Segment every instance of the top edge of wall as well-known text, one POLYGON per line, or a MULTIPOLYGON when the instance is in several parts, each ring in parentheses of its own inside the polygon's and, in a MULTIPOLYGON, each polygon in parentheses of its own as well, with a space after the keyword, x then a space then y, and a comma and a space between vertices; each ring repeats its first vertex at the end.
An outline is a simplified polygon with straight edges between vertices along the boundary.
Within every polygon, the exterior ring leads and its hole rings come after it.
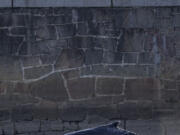
POLYGON ((167 7, 174 6, 180 6, 180 0, 0 0, 0 7, 39 7, 162 7, 169 6, 167 7))

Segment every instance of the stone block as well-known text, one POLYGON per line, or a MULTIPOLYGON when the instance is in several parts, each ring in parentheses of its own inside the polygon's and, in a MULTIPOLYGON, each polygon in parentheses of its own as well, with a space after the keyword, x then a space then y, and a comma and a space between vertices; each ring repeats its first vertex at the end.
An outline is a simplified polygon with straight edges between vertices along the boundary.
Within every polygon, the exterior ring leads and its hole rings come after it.
POLYGON ((90 37, 85 37, 78 36, 71 38, 67 39, 68 43, 68 47, 71 48, 94 48, 94 43, 93 45, 94 41, 94 38, 90 37))
POLYGON ((37 29, 36 30, 36 39, 46 40, 51 39, 57 39, 57 35, 56 30, 54 26, 45 26, 43 27, 43 26, 37 29))
MULTIPOLYGON (((11 119, 10 118, 10 110, 6 109, 1 109, 0 112, 0 121, 3 121, 11 119)), ((0 132, 0 134, 1 134, 1 133, 0 132)))
POLYGON ((18 51, 17 52, 18 55, 23 56, 28 55, 29 54, 28 49, 28 45, 27 41, 23 41, 21 44, 21 46, 20 46, 18 51))
POLYGON ((151 78, 146 78, 148 79, 130 79, 126 80, 125 93, 125 94, 127 97, 127 99, 136 100, 149 100, 158 99, 159 97, 158 98, 158 93, 160 89, 159 88, 159 80, 151 78))
POLYGON ((28 56, 26 57, 21 57, 22 63, 24 68, 25 67, 38 66, 40 65, 40 60, 39 56, 29 56, 31 57, 28 56))
POLYGON ((11 33, 14 35, 25 36, 27 32, 27 29, 24 27, 15 27, 11 28, 11 33))
MULTIPOLYGON (((91 116, 97 115, 98 116, 108 120, 118 119, 120 118, 117 112, 116 106, 114 105, 109 105, 99 106, 99 107, 95 105, 96 106, 88 108, 88 117, 91 116)), ((89 121, 90 123, 90 118, 89 121)))
POLYGON ((160 121, 154 120, 129 120, 131 121, 127 121, 127 130, 134 132, 140 135, 163 135, 165 134, 165 130, 162 126, 160 121))
MULTIPOLYGON (((0 24, 0 28, 1 27, 11 26, 12 24, 12 16, 9 14, 5 15, 1 14, 3 15, 0 15, 0 19, 2 20, 0 24)), ((2 0, 1 0, 1 4, 2 2, 2 0)))
POLYGON ((14 91, 16 93, 18 93, 26 95, 29 88, 27 87, 29 87, 28 83, 20 82, 18 82, 14 84, 13 92, 14 91))
MULTIPOLYGON (((79 23, 77 25, 79 26, 76 28, 76 33, 77 35, 90 35, 90 32, 92 32, 92 30, 91 31, 88 31, 89 24, 87 22, 79 23)), ((91 35, 94 35, 91 33, 91 35)), ((97 31, 96 29, 95 29, 97 31)), ((80 17, 79 17, 80 18, 80 17)), ((94 29, 93 30, 94 30, 94 29)), ((95 33, 95 32, 94 32, 95 33)))
POLYGON ((56 131, 62 131, 63 129, 63 125, 62 121, 58 120, 56 121, 51 121, 51 130, 56 131))
POLYGON ((31 103, 36 103, 39 101, 34 97, 32 97, 26 94, 21 94, 23 95, 19 94, 10 94, 10 93, 6 95, 0 95, 0 107, 3 108, 14 107, 12 106, 16 105, 31 103))
POLYGON ((5 92, 7 87, 6 83, 0 82, 0 95, 4 93, 5 92))
POLYGON ((85 64, 87 65, 94 64, 98 64, 102 63, 103 57, 103 50, 88 49, 87 51, 86 49, 85 56, 85 64))
POLYGON ((179 59, 180 59, 180 48, 177 44, 175 47, 176 52, 175 50, 176 54, 176 58, 179 59))
POLYGON ((143 64, 153 64, 154 62, 154 55, 151 53, 147 53, 149 52, 145 53, 147 52, 143 53, 145 52, 139 54, 139 58, 138 63, 143 64))
POLYGON ((20 27, 24 26, 22 27, 26 26, 27 22, 26 20, 30 19, 28 17, 28 15, 18 14, 20 15, 16 14, 13 14, 12 16, 12 20, 13 26, 22 26, 20 27))
POLYGON ((124 83, 123 79, 119 78, 97 78, 96 85, 96 94, 101 95, 118 95, 122 94, 123 88, 123 83, 124 85, 123 81, 124 83))
POLYGON ((66 131, 70 130, 68 131, 73 131, 78 129, 78 127, 77 123, 71 122, 72 123, 68 122, 64 122, 64 130, 66 131))
POLYGON ((18 49, 23 41, 24 39, 24 37, 14 36, 9 36, 6 30, 0 30, 0 34, 2 41, 1 39, 0 46, 1 48, 0 53, 2 56, 11 55, 9 56, 14 55, 18 53, 18 49))
POLYGON ((52 65, 46 65, 48 66, 43 66, 28 68, 24 69, 24 78, 27 79, 35 79, 40 77, 51 72, 52 72, 52 65))
POLYGON ((19 134, 22 133, 37 132, 40 130, 40 121, 27 121, 25 122, 16 122, 15 124, 15 128, 18 134, 19 132, 19 134))
POLYGON ((89 128, 89 125, 87 120, 83 120, 85 121, 79 122, 79 124, 78 124, 80 129, 84 129, 89 128))
POLYGON ((78 78, 76 79, 69 80, 67 81, 67 85, 71 98, 74 99, 84 99, 91 98, 95 93, 95 79, 93 78, 78 78))
POLYGON ((166 119, 161 121, 163 126, 166 128, 166 133, 167 135, 171 135, 172 133, 172 131, 174 135, 179 135, 180 131, 179 126, 180 126, 180 122, 179 119, 166 119))
POLYGON ((54 121, 50 120, 52 121, 48 120, 44 120, 42 121, 41 122, 41 131, 62 131, 63 129, 63 125, 62 121, 58 120, 52 120, 54 121))
POLYGON ((63 76, 67 79, 69 80, 79 78, 80 77, 80 73, 79 69, 75 69, 77 70, 71 70, 62 72, 63 76))
POLYGON ((18 58, 14 57, 7 57, 3 56, 5 57, 0 57, 0 80, 22 80, 22 73, 21 64, 18 58))
POLYGON ((123 59, 123 53, 116 52, 115 54, 114 52, 114 63, 117 64, 121 64, 123 59))
POLYGON ((152 117, 152 103, 150 102, 143 101, 135 103, 136 102, 132 102, 128 101, 130 102, 124 102, 123 104, 123 102, 117 105, 117 114, 119 117, 119 118, 128 120, 139 119, 151 119, 152 117))
POLYGON ((12 121, 17 121, 15 122, 19 121, 17 122, 22 121, 31 121, 33 118, 33 106, 29 105, 15 105, 17 106, 14 105, 12 109, 11 116, 12 121))
POLYGON ((136 24, 135 22, 136 26, 134 27, 141 28, 153 28, 156 22, 155 14, 153 9, 149 9, 145 10, 143 8, 139 8, 134 11, 136 12, 133 12, 136 17, 136 22, 135 20, 136 24), (148 17, 147 15, 148 13, 148 17))
POLYGON ((114 62, 114 53, 109 51, 104 51, 103 54, 103 58, 102 63, 105 63, 110 64, 114 62))
POLYGON ((47 64, 54 64, 56 60, 58 57, 58 53, 62 52, 61 51, 61 49, 57 49, 57 51, 53 53, 52 51, 51 54, 46 54, 48 55, 44 54, 40 56, 41 63, 46 65, 47 64))
MULTIPOLYGON (((47 22, 47 17, 42 15, 41 16, 37 15, 33 15, 32 17, 33 21, 33 25, 35 28, 39 28, 43 26, 46 27, 48 23, 47 22)), ((43 13, 44 12, 40 13, 43 14, 43 13)))
POLYGON ((3 133, 3 134, 7 135, 11 135, 15 134, 14 129, 14 127, 12 122, 7 122, 9 121, 5 122, 0 122, 0 127, 3 133))
POLYGON ((124 53, 123 55, 124 59, 124 63, 137 63, 138 54, 136 53, 124 53))
POLYGON ((65 37, 71 37, 75 35, 75 25, 71 24, 68 24, 64 25, 60 25, 56 26, 57 31, 60 38, 65 37))
POLYGON ((173 20, 174 24, 172 24, 176 27, 179 27, 180 25, 179 26, 180 20, 180 15, 179 14, 175 14, 177 15, 174 15, 173 20))
POLYGON ((47 120, 41 120, 40 123, 40 132, 49 131, 51 131, 51 122, 47 120))
POLYGON ((47 16, 47 20, 48 22, 46 23, 51 24, 53 24, 58 25, 68 23, 72 23, 72 15, 68 14, 70 15, 66 14, 68 15, 62 15, 62 14, 58 16, 47 16))
POLYGON ((162 80, 163 87, 166 89, 176 89, 176 81, 174 80, 162 80))
POLYGON ((126 20, 125 18, 121 26, 121 27, 126 28, 153 28, 156 20, 155 21, 155 16, 153 10, 151 9, 145 10, 142 8, 136 8, 138 9, 133 9, 129 11, 126 15, 126 20), (148 17, 147 15, 148 13, 148 17))
MULTIPOLYGON (((94 125, 99 126, 97 125, 103 124, 104 124, 104 123, 109 121, 108 118, 105 118, 96 114, 92 115, 88 115, 87 121, 90 127, 91 124, 91 126, 94 125)), ((87 126, 86 128, 88 128, 87 126)))
POLYGON ((109 51, 114 51, 116 48, 117 43, 116 39, 108 37, 107 38, 99 37, 83 36, 79 36, 81 35, 71 38, 73 39, 68 40, 69 42, 69 47, 72 48, 82 48, 93 49, 98 48, 96 49, 104 48, 104 50, 109 51))
POLYGON ((156 28, 160 28, 165 29, 166 28, 170 28, 174 25, 173 20, 174 22, 173 17, 169 16, 171 17, 158 17, 160 18, 157 17, 155 21, 155 26, 156 28))
POLYGON ((162 90, 161 92, 161 96, 162 100, 163 100, 167 103, 172 104, 172 105, 178 103, 179 99, 179 91, 175 90, 162 90))
POLYGON ((44 99, 46 99, 52 101, 64 101, 68 100, 68 97, 66 89, 64 85, 63 79, 62 78, 59 73, 55 73, 50 75, 49 76, 39 80, 31 83, 29 84, 29 88, 31 95, 43 98, 44 99))
POLYGON ((128 102, 124 102, 126 103, 121 103, 117 105, 117 113, 119 117, 119 118, 124 119, 137 119, 139 115, 138 112, 137 104, 136 103, 128 102))
POLYGON ((56 62, 55 67, 55 69, 62 69, 73 68, 82 66, 84 62, 84 54, 83 50, 73 49, 64 49, 61 53, 59 57, 56 62))
POLYGON ((145 37, 144 31, 138 30, 128 29, 130 30, 124 30, 122 33, 122 35, 118 41, 117 51, 118 50, 120 52, 139 52, 143 50, 144 35, 145 37))
POLYGON ((60 109, 60 116, 61 120, 68 122, 78 122, 82 121, 86 118, 87 112, 86 108, 79 106, 66 106, 60 109))
POLYGON ((39 102, 39 104, 34 107, 33 112, 34 119, 47 120, 49 121, 56 120, 59 118, 58 107, 56 102, 49 101, 43 100, 39 102))
MULTIPOLYGON (((47 55, 54 56, 58 55, 61 51, 63 49, 61 48, 64 44, 60 41, 62 40, 38 40, 40 41, 33 42, 30 47, 30 52, 33 56, 36 55, 36 56, 38 55, 43 56, 47 55)), ((50 59, 53 61, 55 61, 52 58, 50 59)))

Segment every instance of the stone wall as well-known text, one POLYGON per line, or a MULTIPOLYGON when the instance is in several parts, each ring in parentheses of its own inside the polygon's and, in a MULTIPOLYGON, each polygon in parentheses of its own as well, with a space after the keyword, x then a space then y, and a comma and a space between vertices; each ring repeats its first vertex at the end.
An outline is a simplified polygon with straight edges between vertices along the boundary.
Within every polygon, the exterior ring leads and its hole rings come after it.
POLYGON ((122 127, 125 127, 142 135, 172 135, 172 130, 174 135, 179 135, 180 131, 178 127, 180 126, 179 116, 180 80, 180 42, 179 38, 180 32, 180 7, 161 7, 137 8, 132 8, 28 8, 0 9, 0 98, 0 134, 5 135, 19 134, 32 135, 40 134, 45 135, 63 134, 67 132, 93 126, 100 123, 104 123, 115 120, 122 120, 122 127))

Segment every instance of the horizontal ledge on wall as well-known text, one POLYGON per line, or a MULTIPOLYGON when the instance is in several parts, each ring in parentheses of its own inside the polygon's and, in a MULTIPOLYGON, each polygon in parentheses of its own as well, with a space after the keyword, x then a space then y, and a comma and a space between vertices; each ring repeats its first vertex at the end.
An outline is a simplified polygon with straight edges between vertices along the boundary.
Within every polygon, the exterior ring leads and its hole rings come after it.
POLYGON ((14 7, 110 7, 111 3, 111 0, 14 0, 14 7))
POLYGON ((12 5, 15 7, 160 7, 169 6, 167 7, 174 6, 180 6, 180 0, 0 0, 0 8, 5 7, 12 7, 12 5))
POLYGON ((10 0, 0 0, 0 8, 3 7, 11 7, 12 5, 12 1, 10 0))
POLYGON ((180 0, 113 0, 113 6, 116 7, 158 7, 173 6, 180 6, 180 0))

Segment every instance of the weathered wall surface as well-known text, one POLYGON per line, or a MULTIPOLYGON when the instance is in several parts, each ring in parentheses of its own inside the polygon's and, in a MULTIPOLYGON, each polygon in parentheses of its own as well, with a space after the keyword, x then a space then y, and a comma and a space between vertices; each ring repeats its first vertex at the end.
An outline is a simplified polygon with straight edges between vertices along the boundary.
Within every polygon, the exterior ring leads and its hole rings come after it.
POLYGON ((125 124, 129 130, 133 130, 144 135, 172 135, 171 131, 176 135, 180 134, 179 128, 180 124, 179 120, 180 64, 180 7, 150 8, 37 8, 27 9, 23 8, 11 9, 0 9, 0 116, 0 134, 46 134, 44 135, 58 134, 87 127, 102 122, 106 122, 112 120, 127 120, 125 124))

